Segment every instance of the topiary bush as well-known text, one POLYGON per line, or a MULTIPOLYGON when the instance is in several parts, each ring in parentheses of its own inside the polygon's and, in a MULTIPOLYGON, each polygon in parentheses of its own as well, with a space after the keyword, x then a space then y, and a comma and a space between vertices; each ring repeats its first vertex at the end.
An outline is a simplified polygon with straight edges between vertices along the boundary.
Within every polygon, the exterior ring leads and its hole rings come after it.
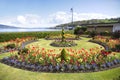
POLYGON ((65 36, 64 33, 65 35, 64 28, 62 26, 62 30, 61 34, 62 38, 62 42, 66 41, 65 40, 65 36))
POLYGON ((68 59, 67 54, 68 54, 65 49, 62 49, 60 59, 61 57, 61 61, 67 61, 67 57, 68 59))

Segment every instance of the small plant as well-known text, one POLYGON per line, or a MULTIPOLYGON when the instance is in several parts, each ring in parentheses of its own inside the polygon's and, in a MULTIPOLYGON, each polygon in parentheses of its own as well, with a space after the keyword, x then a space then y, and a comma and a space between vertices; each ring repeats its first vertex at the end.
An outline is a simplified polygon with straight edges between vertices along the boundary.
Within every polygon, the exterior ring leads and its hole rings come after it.
POLYGON ((102 36, 110 36, 112 34, 108 31, 106 31, 98 33, 102 36))
POLYGON ((116 50, 119 51, 120 51, 120 44, 116 44, 115 47, 116 50))
POLYGON ((8 49, 10 49, 8 48, 12 49, 16 47, 15 44, 9 44, 5 47, 8 49))
POLYGON ((28 53, 28 48, 24 48, 20 50, 19 50, 18 54, 21 55, 19 54, 24 54, 28 53))
POLYGON ((113 38, 118 39, 120 38, 120 30, 116 31, 112 34, 112 36, 113 38))

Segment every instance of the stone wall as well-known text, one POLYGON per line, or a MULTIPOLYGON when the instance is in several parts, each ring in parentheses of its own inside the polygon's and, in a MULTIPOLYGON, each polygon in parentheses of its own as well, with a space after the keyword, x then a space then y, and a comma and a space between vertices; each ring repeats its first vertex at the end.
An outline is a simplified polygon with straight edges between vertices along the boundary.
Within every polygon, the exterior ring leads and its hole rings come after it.
POLYGON ((98 32, 103 32, 107 31, 112 32, 113 30, 113 26, 102 26, 92 27, 93 26, 89 27, 88 26, 87 31, 91 31, 96 30, 98 32))

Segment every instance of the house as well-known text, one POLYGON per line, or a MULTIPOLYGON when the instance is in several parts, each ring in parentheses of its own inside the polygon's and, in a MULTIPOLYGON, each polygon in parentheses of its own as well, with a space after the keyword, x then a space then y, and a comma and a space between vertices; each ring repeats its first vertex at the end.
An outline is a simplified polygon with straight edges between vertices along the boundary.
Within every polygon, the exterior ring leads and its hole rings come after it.
POLYGON ((96 30, 98 32, 103 32, 107 31, 110 32, 114 32, 118 30, 120 30, 120 23, 116 22, 117 23, 101 23, 87 24, 83 24, 80 26, 87 26, 87 31, 91 31, 96 30))

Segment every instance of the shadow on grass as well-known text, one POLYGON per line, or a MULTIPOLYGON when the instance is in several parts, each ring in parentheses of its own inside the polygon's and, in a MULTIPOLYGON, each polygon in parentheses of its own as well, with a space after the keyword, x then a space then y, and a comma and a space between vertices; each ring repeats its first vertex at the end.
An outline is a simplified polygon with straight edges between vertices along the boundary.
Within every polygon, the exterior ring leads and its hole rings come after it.
POLYGON ((117 77, 112 79, 115 80, 120 80, 120 76, 117 77))

